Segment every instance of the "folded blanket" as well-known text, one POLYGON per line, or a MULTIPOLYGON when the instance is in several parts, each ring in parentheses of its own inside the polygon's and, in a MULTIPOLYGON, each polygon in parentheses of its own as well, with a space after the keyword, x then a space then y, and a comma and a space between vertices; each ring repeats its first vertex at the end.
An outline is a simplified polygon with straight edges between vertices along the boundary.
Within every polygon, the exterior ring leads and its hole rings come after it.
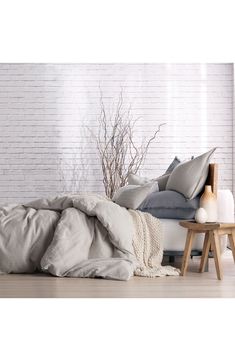
POLYGON ((171 275, 180 275, 180 270, 170 266, 163 266, 161 265, 163 257, 163 231, 162 224, 159 219, 155 218, 150 214, 139 211, 128 210, 133 220, 134 225, 133 246, 136 257, 138 261, 138 265, 134 272, 135 276, 152 277, 171 275))

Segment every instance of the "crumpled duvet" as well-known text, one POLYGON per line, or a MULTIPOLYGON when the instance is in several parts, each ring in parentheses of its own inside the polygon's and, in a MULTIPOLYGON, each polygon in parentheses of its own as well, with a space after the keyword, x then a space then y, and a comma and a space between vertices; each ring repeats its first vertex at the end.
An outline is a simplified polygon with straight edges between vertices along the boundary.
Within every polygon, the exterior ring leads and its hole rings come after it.
POLYGON ((40 199, 24 205, 11 205, 0 207, 0 273, 32 273, 36 271, 41 271, 62 277, 99 277, 109 279, 128 280, 134 273, 137 263, 132 244, 133 230, 133 222, 131 216, 126 209, 99 195, 86 193, 80 193, 48 199, 40 199))

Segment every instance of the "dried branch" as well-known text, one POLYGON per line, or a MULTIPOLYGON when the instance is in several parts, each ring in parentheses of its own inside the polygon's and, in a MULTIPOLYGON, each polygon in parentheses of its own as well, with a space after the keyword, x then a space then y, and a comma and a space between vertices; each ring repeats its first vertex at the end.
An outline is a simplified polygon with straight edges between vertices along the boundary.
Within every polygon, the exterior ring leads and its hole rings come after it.
POLYGON ((120 93, 116 108, 113 114, 109 114, 106 110, 101 89, 100 90, 100 114, 98 118, 98 131, 96 134, 89 128, 90 133, 95 141, 101 164, 103 176, 103 181, 105 192, 108 197, 112 198, 116 190, 127 183, 128 175, 131 173, 135 174, 140 168, 143 165, 152 142, 156 139, 160 132, 161 128, 165 123, 161 123, 155 131, 154 134, 140 145, 135 143, 134 138, 134 132, 136 123, 139 118, 133 119, 132 114, 132 108, 130 103, 127 109, 124 105, 123 96, 123 89, 120 93))

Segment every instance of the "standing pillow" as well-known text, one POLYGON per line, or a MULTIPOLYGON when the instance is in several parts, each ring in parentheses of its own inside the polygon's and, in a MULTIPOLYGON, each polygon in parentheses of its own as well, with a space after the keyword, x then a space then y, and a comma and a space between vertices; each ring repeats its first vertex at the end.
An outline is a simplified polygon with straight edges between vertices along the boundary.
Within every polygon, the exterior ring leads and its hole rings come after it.
MULTIPOLYGON (((168 167, 165 173, 157 178, 151 179, 144 177, 139 176, 135 174, 129 174, 128 179, 128 184, 131 185, 143 185, 152 182, 158 182, 159 191, 163 191, 166 189, 166 185, 168 181, 170 175, 175 168, 181 163, 180 159, 176 156, 175 157, 168 167)), ((193 158, 194 157, 190 158, 193 159, 193 158)))
POLYGON ((156 182, 158 183, 159 191, 163 191, 166 189, 166 185, 169 178, 170 174, 177 165, 181 162, 177 156, 175 156, 175 157, 169 166, 164 174, 156 178, 152 179, 150 179, 146 177, 142 177, 135 174, 129 174, 128 179, 128 184, 131 185, 143 185, 152 182, 156 182))
POLYGON ((188 199, 192 199, 198 195, 202 190, 205 184, 208 175, 209 169, 209 165, 210 159, 216 148, 214 148, 209 151, 189 161, 182 163, 178 164, 178 165, 173 171, 170 175, 166 186, 166 190, 173 190, 178 192, 184 195, 188 199))
POLYGON ((181 163, 180 159, 176 156, 175 157, 169 166, 164 174, 168 174, 172 172, 177 165, 181 163))
POLYGON ((130 174, 128 177, 128 184, 131 185, 144 185, 153 182, 157 182, 158 184, 159 191, 164 191, 166 187, 167 182, 169 178, 170 174, 162 174, 164 175, 157 177, 159 178, 150 179, 145 177, 141 177, 134 174, 130 174))
POLYGON ((153 192, 158 191, 158 186, 157 182, 153 182, 142 185, 129 185, 119 188, 114 195, 114 196, 112 200, 117 204, 123 207, 133 209, 137 209, 144 200, 149 194, 153 192))
POLYGON ((164 191, 166 189, 166 185, 170 176, 170 173, 166 174, 164 174, 155 179, 158 183, 159 191, 164 191))

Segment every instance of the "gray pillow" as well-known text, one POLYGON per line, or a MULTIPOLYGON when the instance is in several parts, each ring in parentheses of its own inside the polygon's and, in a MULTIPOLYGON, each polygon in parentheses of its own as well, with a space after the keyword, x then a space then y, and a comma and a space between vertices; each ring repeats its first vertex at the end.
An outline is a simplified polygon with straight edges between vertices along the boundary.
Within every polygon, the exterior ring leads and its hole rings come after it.
POLYGON ((161 176, 160 176, 154 180, 158 182, 159 191, 164 191, 166 187, 166 185, 168 181, 170 174, 169 172, 169 174, 165 174, 161 176))
POLYGON ((147 196, 151 193, 155 191, 158 191, 158 186, 157 182, 153 182, 142 185, 129 185, 119 188, 114 195, 113 199, 112 200, 116 203, 123 207, 133 209, 137 209, 147 196))
POLYGON ((175 157, 167 169, 165 173, 166 174, 168 174, 172 172, 177 165, 181 163, 180 159, 176 156, 175 157))
POLYGON ((170 175, 166 186, 166 190, 174 190, 184 195, 188 199, 192 199, 196 197, 202 190, 205 184, 208 175, 210 159, 212 155, 216 148, 214 148, 209 151, 189 161, 184 162, 179 164, 173 171, 170 175))
POLYGON ((167 190, 169 191, 154 192, 147 196, 138 209, 144 212, 149 213, 158 218, 181 219, 193 219, 196 211, 199 206, 199 202, 200 198, 199 196, 191 200, 187 200, 183 195, 177 192, 167 190))

